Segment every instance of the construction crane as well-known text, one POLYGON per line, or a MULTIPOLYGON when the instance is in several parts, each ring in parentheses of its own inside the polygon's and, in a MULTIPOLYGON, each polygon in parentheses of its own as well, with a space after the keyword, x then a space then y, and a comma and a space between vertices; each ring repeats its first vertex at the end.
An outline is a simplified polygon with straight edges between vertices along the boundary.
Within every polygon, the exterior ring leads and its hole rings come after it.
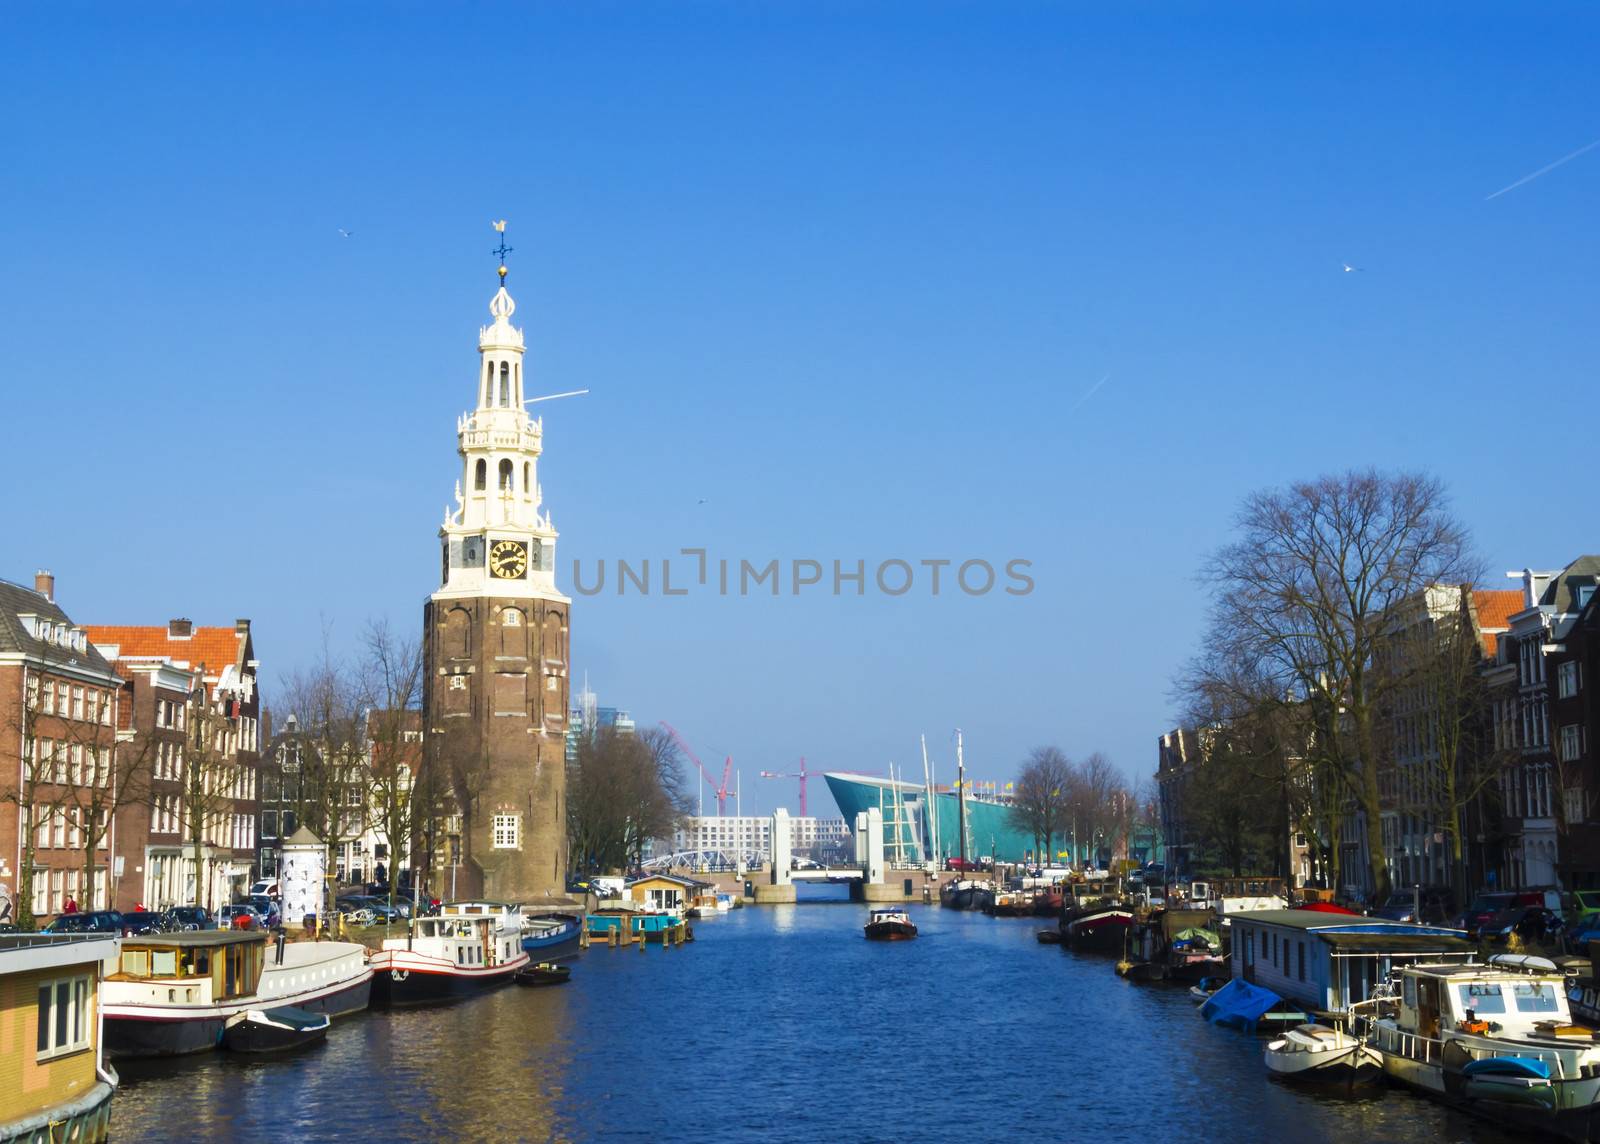
POLYGON ((706 782, 712 786, 718 802, 718 817, 725 816, 727 799, 730 793, 729 782, 732 770, 732 762, 731 755, 725 758, 725 764, 720 783, 715 780, 707 769, 675 728, 663 721, 660 725, 667 731, 672 740, 694 764, 706 782))
POLYGON ((818 773, 806 770, 806 760, 802 756, 798 772, 790 773, 760 772, 760 777, 777 779, 794 778, 799 779, 799 798, 800 818, 809 817, 807 806, 807 779, 818 773))

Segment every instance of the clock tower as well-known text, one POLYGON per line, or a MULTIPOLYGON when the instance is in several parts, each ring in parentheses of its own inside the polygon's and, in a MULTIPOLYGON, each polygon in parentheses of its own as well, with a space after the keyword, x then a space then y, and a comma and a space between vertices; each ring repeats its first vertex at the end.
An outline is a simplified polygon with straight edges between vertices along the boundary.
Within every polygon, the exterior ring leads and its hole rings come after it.
POLYGON ((457 450, 462 467, 440 531, 441 583, 426 604, 424 711, 429 762, 453 793, 462 816, 460 861, 454 872, 454 895, 516 902, 564 896, 566 867, 565 736, 568 706, 569 600, 554 585, 555 530, 543 505, 536 467, 542 450, 542 419, 530 417, 524 405, 524 333, 510 323, 516 305, 507 290, 502 239, 499 289, 489 304, 493 322, 480 330, 475 409, 457 418, 457 450))

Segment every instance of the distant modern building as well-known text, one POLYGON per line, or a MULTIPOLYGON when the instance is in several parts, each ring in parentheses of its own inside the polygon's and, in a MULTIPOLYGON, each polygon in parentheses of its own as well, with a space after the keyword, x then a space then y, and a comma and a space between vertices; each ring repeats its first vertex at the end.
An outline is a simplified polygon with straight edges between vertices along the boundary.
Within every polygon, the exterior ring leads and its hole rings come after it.
MULTIPOLYGON (((769 855, 771 851, 771 816, 691 816, 674 835, 670 844, 671 852, 702 851, 720 851, 735 859, 769 855)), ((851 856, 852 848, 849 828, 843 818, 791 817, 790 824, 792 854, 825 863, 845 861, 851 856)), ((657 852, 664 852, 668 843, 662 842, 655 847, 657 852)))
POLYGON ((571 710, 566 734, 565 749, 566 763, 571 764, 577 760, 578 744, 585 735, 607 730, 626 735, 633 735, 637 728, 630 712, 614 707, 599 706, 597 694, 587 686, 587 680, 571 710))

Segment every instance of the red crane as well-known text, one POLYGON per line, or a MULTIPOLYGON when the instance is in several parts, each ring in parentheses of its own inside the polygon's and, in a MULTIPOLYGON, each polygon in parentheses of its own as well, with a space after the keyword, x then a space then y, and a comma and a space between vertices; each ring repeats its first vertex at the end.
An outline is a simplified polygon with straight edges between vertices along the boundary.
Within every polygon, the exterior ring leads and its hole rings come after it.
POLYGON ((674 727, 662 721, 660 725, 666 730, 673 741, 688 757, 692 761, 707 783, 713 787, 718 803, 718 816, 724 816, 726 812, 726 803, 730 793, 729 781, 732 770, 732 762, 731 755, 726 757, 724 768, 720 783, 717 782, 674 727))
POLYGON ((818 772, 807 771, 805 758, 801 757, 799 772, 788 773, 760 772, 760 777, 767 778, 797 778, 799 782, 799 798, 800 818, 809 817, 807 806, 807 779, 818 772))

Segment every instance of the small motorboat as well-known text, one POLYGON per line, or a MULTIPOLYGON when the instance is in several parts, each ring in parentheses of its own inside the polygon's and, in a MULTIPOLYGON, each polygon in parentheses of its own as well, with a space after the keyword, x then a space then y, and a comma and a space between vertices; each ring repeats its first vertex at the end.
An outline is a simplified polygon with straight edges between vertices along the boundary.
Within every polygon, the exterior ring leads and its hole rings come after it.
POLYGON ((548 986, 566 984, 571 979, 571 967, 552 963, 541 963, 526 967, 518 972, 514 978, 515 984, 527 986, 548 986))
POLYGON ((1463 1095, 1473 1099, 1550 1108, 1555 1106, 1555 1093, 1548 1064, 1539 1058, 1518 1056, 1472 1059, 1461 1068, 1463 1095))
POLYGON ((864 928, 867 939, 890 941, 910 939, 917 936, 917 928, 904 909, 897 907, 874 908, 864 928))
POLYGON ((1350 1086, 1375 1082, 1383 1076, 1381 1055, 1361 1039, 1341 1030, 1317 1024, 1301 1024, 1268 1042, 1264 1050, 1264 1061, 1271 1074, 1278 1079, 1296 1082, 1350 1086))
POLYGON ((223 1029, 223 1044, 230 1051, 245 1053, 271 1053, 295 1050, 320 1041, 325 1037, 332 1019, 325 1013, 314 1013, 294 1007, 285 1006, 268 1009, 244 1009, 228 1019, 223 1029))
POLYGON ((1202 1004, 1206 1001, 1225 983, 1225 979, 1219 978, 1202 978, 1199 982, 1190 988, 1188 992, 1191 999, 1195 1004, 1202 1004))
POLYGON ((1053 929, 1042 930, 1036 931, 1036 937, 1039 943, 1044 944, 1061 944, 1062 940, 1062 936, 1059 930, 1053 929))

